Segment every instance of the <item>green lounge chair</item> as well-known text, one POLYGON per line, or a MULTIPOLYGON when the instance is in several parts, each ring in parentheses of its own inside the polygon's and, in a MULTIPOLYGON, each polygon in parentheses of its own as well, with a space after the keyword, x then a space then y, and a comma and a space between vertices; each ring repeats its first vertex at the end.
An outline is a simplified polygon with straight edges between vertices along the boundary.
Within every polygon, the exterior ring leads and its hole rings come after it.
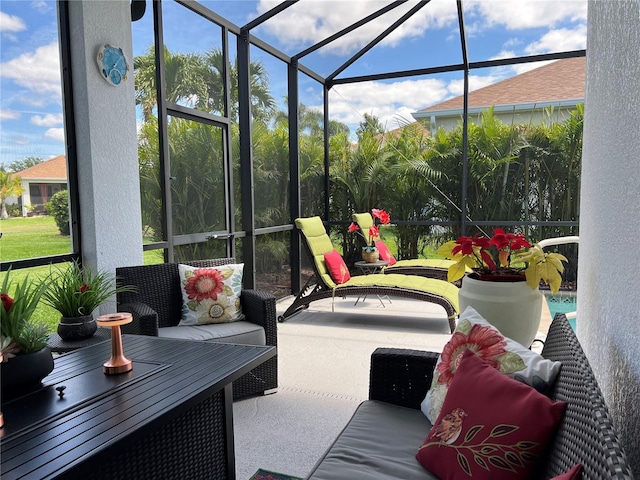
MULTIPOLYGON (((397 261, 395 264, 384 268, 381 273, 388 274, 398 274, 424 276, 424 277, 440 279, 446 281, 449 266, 455 263, 451 260, 443 259, 409 259, 397 261)), ((368 212, 363 213, 356 213, 352 215, 352 219, 360 228, 364 236, 368 239, 368 233, 369 229, 374 223, 373 216, 368 212)))
POLYGON ((345 283, 336 284, 332 278, 325 263, 324 255, 332 252, 334 248, 321 219, 317 217, 295 219, 296 226, 303 234, 305 248, 313 261, 314 274, 305 285, 287 310, 278 318, 280 322, 308 307, 311 302, 327 298, 337 297, 344 297, 348 295, 360 296, 364 295, 397 296, 422 300, 440 305, 445 309, 451 332, 455 331, 456 319, 458 312, 458 288, 444 280, 414 276, 395 274, 373 274, 353 277, 345 283))

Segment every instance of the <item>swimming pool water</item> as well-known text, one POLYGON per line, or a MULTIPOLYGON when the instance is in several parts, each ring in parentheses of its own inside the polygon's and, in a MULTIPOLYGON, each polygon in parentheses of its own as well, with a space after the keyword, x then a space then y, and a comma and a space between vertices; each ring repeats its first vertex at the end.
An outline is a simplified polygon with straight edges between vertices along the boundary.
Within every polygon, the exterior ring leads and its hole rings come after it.
MULTIPOLYGON (((544 295, 551 314, 551 318, 553 319, 556 313, 566 313, 576 311, 577 303, 577 295, 572 293, 572 294, 554 294, 544 295)), ((576 329, 576 319, 574 318, 568 320, 574 330, 576 329)))

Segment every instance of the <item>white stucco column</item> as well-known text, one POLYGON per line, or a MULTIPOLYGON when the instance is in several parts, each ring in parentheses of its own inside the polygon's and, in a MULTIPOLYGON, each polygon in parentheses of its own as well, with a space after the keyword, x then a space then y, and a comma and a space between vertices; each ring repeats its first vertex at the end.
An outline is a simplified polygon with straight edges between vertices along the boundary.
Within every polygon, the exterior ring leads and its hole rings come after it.
MULTIPOLYGON (((130 0, 93 1, 69 1, 72 57, 72 68, 78 161, 81 233, 83 262, 92 268, 113 273, 118 266, 143 264, 142 238, 133 70, 130 0), (101 77, 96 60, 99 47, 106 44, 122 48, 128 59, 131 70, 127 81, 116 87, 110 85, 101 77)), ((102 307, 100 312, 104 313, 115 310, 113 303, 102 307)))
POLYGON ((616 426, 619 430, 636 476, 640 475, 640 306, 638 239, 640 235, 640 137, 638 133, 637 119, 640 108, 640 34, 639 9, 637 0, 622 0, 611 2, 593 0, 588 3, 587 68, 581 194, 577 332, 600 384, 616 426))

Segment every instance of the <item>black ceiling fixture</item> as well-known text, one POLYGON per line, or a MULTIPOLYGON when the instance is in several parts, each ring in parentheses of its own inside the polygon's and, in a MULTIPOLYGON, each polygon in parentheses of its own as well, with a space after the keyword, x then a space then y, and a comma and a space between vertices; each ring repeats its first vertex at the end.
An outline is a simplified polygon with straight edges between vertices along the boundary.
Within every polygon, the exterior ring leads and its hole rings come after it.
POLYGON ((146 0, 131 0, 131 21, 133 22, 138 20, 143 17, 146 10, 146 0))

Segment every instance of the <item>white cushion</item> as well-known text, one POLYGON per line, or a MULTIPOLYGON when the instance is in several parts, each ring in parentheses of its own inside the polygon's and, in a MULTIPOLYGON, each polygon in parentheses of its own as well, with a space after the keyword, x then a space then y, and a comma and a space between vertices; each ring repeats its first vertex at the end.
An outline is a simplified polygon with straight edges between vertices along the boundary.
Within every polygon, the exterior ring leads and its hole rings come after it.
POLYGON ((445 346, 436 364, 431 387, 421 405, 421 410, 433 424, 437 420, 450 384, 454 377, 457 366, 466 349, 471 349, 487 363, 510 377, 533 387, 541 393, 545 394, 555 379, 560 369, 561 363, 548 360, 511 339, 503 336, 495 327, 490 324, 472 307, 467 307, 460 317, 456 328, 450 340, 445 346))

